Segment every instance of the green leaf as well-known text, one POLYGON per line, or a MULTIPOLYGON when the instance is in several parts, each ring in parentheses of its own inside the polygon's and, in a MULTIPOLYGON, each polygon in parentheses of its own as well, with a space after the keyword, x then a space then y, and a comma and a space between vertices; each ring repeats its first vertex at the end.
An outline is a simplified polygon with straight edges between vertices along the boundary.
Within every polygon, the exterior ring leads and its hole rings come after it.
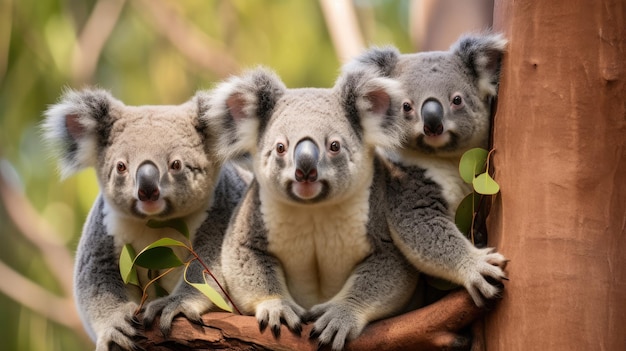
POLYGON ((232 312, 232 309, 220 294, 213 288, 207 283, 205 274, 203 273, 204 283, 192 283, 188 281, 187 276, 187 269, 189 265, 185 268, 184 279, 186 283, 195 288, 207 297, 218 307, 225 311, 232 312))
POLYGON ((439 290, 444 291, 448 291, 459 287, 460 286, 447 280, 430 276, 426 276, 426 282, 431 286, 439 290))
POLYGON ((161 228, 172 228, 180 233, 188 239, 190 236, 188 228, 186 224, 183 220, 179 218, 163 221, 149 220, 147 224, 148 227, 156 229, 161 228))
POLYGON ((463 199, 460 203, 456 211, 455 218, 455 223, 458 229, 464 234, 469 237, 470 232, 472 224, 472 220, 475 209, 478 207, 480 199, 479 195, 473 192, 472 192, 463 199))
POLYGON ((131 284, 139 286, 139 282, 136 269, 134 266, 134 260, 136 256, 132 245, 128 244, 122 248, 120 256, 119 263, 120 273, 125 284, 131 284))
POLYGON ((487 159, 488 155, 488 151, 484 149, 480 148, 474 148, 469 150, 463 154, 459 163, 459 172, 462 178, 466 183, 471 184, 476 175, 484 172, 487 159))
POLYGON ((495 194, 499 192, 499 186, 487 173, 483 173, 474 178, 472 183, 474 188, 477 193, 485 195, 491 195, 495 194))
POLYGON ((176 255, 172 249, 168 247, 160 246, 144 250, 135 258, 134 263, 137 266, 155 270, 176 267, 182 265, 183 263, 176 255))

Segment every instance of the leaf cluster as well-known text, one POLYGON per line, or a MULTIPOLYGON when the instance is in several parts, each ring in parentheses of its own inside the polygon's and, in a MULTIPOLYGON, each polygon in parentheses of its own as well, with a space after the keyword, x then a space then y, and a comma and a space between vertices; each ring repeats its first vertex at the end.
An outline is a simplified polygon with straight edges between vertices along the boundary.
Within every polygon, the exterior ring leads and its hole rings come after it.
MULTIPOLYGON (((148 245, 137 254, 131 244, 125 245, 122 249, 119 260, 120 273, 125 284, 130 284, 140 287, 143 293, 141 303, 137 311, 141 309, 147 298, 147 290, 151 285, 156 284, 159 279, 172 272, 174 268, 185 266, 183 277, 186 283, 198 290, 224 311, 232 312, 232 309, 224 299, 207 281, 207 274, 221 287, 219 283, 199 256, 192 248, 189 232, 185 222, 180 219, 174 219, 166 221, 149 221, 147 225, 152 228, 171 228, 183 235, 187 243, 169 238, 162 238, 148 245), (187 278, 187 269, 195 259, 204 267, 203 275, 204 283, 192 283, 187 278), (138 279, 137 266, 150 270, 166 270, 142 286, 138 279), (186 261, 177 256, 172 247, 183 247, 191 254, 191 258, 186 261)), ((164 290, 155 285, 158 293, 167 294, 164 290)), ((223 293, 227 296, 226 292, 222 289, 223 293)))

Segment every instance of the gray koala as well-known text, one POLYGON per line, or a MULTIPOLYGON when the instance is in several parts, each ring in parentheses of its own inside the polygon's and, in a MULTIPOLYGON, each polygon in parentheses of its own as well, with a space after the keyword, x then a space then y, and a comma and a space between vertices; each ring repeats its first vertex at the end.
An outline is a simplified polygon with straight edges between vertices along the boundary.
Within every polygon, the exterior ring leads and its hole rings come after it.
POLYGON ((507 42, 499 34, 465 35, 446 52, 426 52, 411 54, 401 54, 393 47, 370 49, 344 67, 344 71, 360 70, 365 67, 377 69, 380 76, 393 78, 402 83, 406 98, 401 105, 404 116, 413 122, 401 149, 379 149, 396 167, 387 180, 388 194, 388 219, 394 241, 405 255, 420 271, 464 286, 478 306, 483 305, 483 297, 491 298, 499 294, 499 289, 487 281, 486 276, 499 281, 506 278, 503 270, 507 262, 503 256, 490 248, 477 249, 457 228, 453 220, 457 206, 472 190, 459 176, 458 166, 460 158, 465 151, 477 147, 487 148, 491 114, 491 103, 497 92, 501 59, 507 42))
MULTIPOLYGON (((169 228, 153 229, 146 226, 149 219, 164 220, 180 217, 188 225, 194 249, 217 277, 221 277, 220 258, 221 243, 231 214, 251 179, 251 174, 229 163, 225 164, 215 151, 217 135, 221 132, 210 125, 203 116, 209 105, 209 94, 199 93, 186 103, 176 106, 127 106, 104 90, 66 91, 58 103, 48 108, 43 126, 46 138, 58 151, 63 178, 84 167, 94 167, 101 191, 90 212, 79 242, 74 273, 75 295, 79 312, 87 330, 96 343, 97 351, 121 348, 135 349, 133 338, 137 336, 135 314, 142 291, 136 286, 123 284, 118 264, 121 248, 126 244, 132 244, 136 252, 160 238, 167 237, 183 240, 182 235, 169 228)), ((158 299, 151 295, 144 315, 146 323, 150 323, 161 313, 160 328, 167 334, 174 316, 181 312, 192 320, 200 320, 200 315, 214 306, 209 299, 183 281, 181 267, 159 281, 161 285, 170 294, 158 299)), ((202 283, 202 267, 194 260, 188 271, 189 280, 202 283)), ((150 279, 147 270, 139 269, 139 280, 144 284, 150 279)), ((187 257, 188 251, 175 250, 179 257, 187 257)))
POLYGON ((262 331, 268 326, 277 337, 282 322, 293 332, 300 334, 302 321, 315 320, 310 337, 317 338, 320 345, 331 344, 334 350, 342 349, 346 341, 357 337, 368 322, 398 313, 410 299, 419 275, 393 244, 384 216, 384 164, 375 153, 375 146, 396 145, 401 139, 402 121, 399 109, 391 109, 401 103, 399 84, 393 80, 368 76, 367 72, 353 72, 340 77, 332 89, 314 88, 287 89, 279 78, 269 71, 258 69, 223 83, 215 89, 209 114, 227 130, 221 137, 221 150, 234 153, 248 152, 252 155, 255 178, 233 217, 225 238, 222 254, 222 265, 228 289, 241 311, 256 316, 262 331))

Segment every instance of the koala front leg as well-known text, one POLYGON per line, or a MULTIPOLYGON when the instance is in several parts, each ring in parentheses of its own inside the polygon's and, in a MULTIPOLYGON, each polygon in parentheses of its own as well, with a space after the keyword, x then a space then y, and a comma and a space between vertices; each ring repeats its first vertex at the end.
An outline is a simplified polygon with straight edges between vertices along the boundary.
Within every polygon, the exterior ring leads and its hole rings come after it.
POLYGON ((331 345, 333 350, 342 350, 346 342, 359 336, 367 324, 372 321, 391 316, 399 312, 407 303, 414 291, 419 274, 406 260, 389 239, 379 239, 374 252, 359 264, 340 292, 328 302, 313 306, 308 313, 308 319, 316 321, 309 337, 317 338, 320 346, 331 345))
POLYGON ((428 190, 428 185, 415 186, 420 190, 414 192, 402 191, 412 187, 406 185, 395 187, 389 187, 388 214, 388 222, 392 232, 392 237, 395 243, 414 266, 421 271, 430 275, 446 279, 452 282, 463 286, 467 289, 477 306, 484 306, 483 298, 494 298, 500 293, 500 289, 487 281, 486 276, 499 281, 507 278, 504 271, 507 261, 504 256, 496 252, 491 248, 480 249, 475 247, 458 229, 447 213, 445 202, 440 196, 440 191, 432 189, 428 190))
MULTIPOLYGON (((214 305, 205 295, 185 282, 182 276, 179 283, 171 294, 152 301, 147 305, 143 316, 145 326, 151 326, 157 315, 161 315, 159 327, 163 335, 169 335, 173 319, 177 314, 182 314, 191 321, 201 324, 202 320, 202 314, 212 309, 214 305)), ((210 269, 212 274, 223 284, 221 265, 221 251, 222 243, 227 224, 233 209, 229 208, 212 208, 204 222, 199 229, 194 239, 193 248, 205 265, 210 269)), ((196 283, 204 282, 203 272, 205 268, 195 259, 187 270, 187 280, 196 283)), ((218 292, 222 293, 220 287, 209 277, 206 281, 218 292)))
POLYGON ((107 233, 103 220, 104 203, 102 197, 98 197, 89 215, 78 246, 74 275, 74 291, 79 312, 89 332, 96 342, 96 351, 103 351, 115 349, 135 350, 136 345, 133 339, 139 336, 136 328, 139 324, 134 316, 138 307, 137 303, 130 301, 127 295, 126 287, 121 278, 118 263, 119 258, 115 249, 114 237, 107 233))
POLYGON ((271 255, 268 251, 267 231, 262 219, 261 206, 258 196, 258 184, 254 181, 233 218, 225 239, 222 254, 222 266, 228 290, 236 305, 244 314, 255 315, 262 331, 269 326, 275 336, 279 336, 281 322, 285 323, 290 330, 297 334, 301 333, 301 319, 306 311, 294 301, 288 291, 283 270, 280 261, 271 255))

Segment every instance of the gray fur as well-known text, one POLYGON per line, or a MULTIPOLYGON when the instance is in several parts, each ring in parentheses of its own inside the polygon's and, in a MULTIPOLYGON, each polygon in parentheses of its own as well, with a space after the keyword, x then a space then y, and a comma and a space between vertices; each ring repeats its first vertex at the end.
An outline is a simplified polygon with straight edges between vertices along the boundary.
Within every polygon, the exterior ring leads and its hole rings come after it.
POLYGON ((456 208, 463 197, 471 192, 471 188, 463 182, 458 173, 458 161, 464 152, 475 147, 487 148, 490 124, 491 101, 496 95, 499 78, 500 64, 506 42, 499 34, 465 35, 446 52, 425 52, 413 54, 401 54, 392 48, 371 49, 344 67, 344 71, 368 68, 377 70, 379 75, 396 79, 401 82, 405 91, 405 99, 402 106, 398 106, 413 125, 407 131, 408 137, 400 150, 380 150, 392 163, 393 170, 387 176, 388 202, 388 220, 395 243, 412 263, 421 271, 465 286, 478 306, 483 304, 483 297, 491 298, 499 294, 499 289, 488 283, 485 276, 500 280, 505 278, 503 270, 507 260, 492 249, 478 249, 458 230, 453 220, 456 208), (442 135, 428 136, 421 108, 426 101, 438 101, 443 108, 442 135), (454 105, 453 98, 458 95, 462 98, 462 105, 454 105))
POLYGON ((371 72, 363 71, 342 75, 332 89, 287 89, 277 76, 265 69, 258 69, 239 77, 235 77, 216 88, 213 97, 212 119, 216 124, 236 126, 222 136, 220 149, 229 154, 251 153, 253 159, 255 178, 231 221, 222 252, 222 263, 229 292, 243 313, 255 315, 262 329, 269 326, 275 335, 279 335, 281 322, 294 332, 299 333, 302 319, 316 319, 312 335, 323 345, 330 344, 334 350, 342 349, 345 341, 357 337, 368 322, 399 312, 410 297, 418 275, 394 246, 384 219, 384 181, 375 150, 376 145, 391 147, 400 143, 403 121, 394 110, 401 92, 394 81, 370 76, 371 72), (297 180, 297 164, 303 162, 295 151, 304 140, 308 146, 304 152, 307 166, 316 153, 309 152, 313 144, 319 147, 319 157, 312 163, 317 167, 311 183, 297 180))
MULTIPOLYGON (((87 219, 78 247, 75 270, 75 294, 78 308, 86 328, 94 340, 98 351, 114 348, 135 349, 133 338, 137 336, 135 312, 142 292, 132 285, 125 286, 121 278, 118 263, 122 245, 132 244, 136 252, 163 236, 184 240, 176 231, 167 228, 153 229, 146 226, 148 220, 183 219, 189 228, 194 249, 211 268, 214 275, 221 278, 220 255, 221 243, 229 218, 246 188, 248 173, 224 161, 215 151, 217 135, 222 131, 209 123, 203 113, 209 108, 208 93, 200 92, 189 101, 177 106, 127 106, 102 89, 89 89, 81 91, 66 90, 58 103, 48 108, 43 126, 47 141, 57 148, 62 173, 65 177, 85 167, 94 167, 101 191, 87 219), (143 179, 135 176, 147 161, 151 166, 151 174, 143 179), (141 200, 141 191, 158 189, 149 200, 141 200), (143 182, 153 182, 148 188, 143 182)), ((145 322, 149 323, 161 313, 160 326, 164 333, 168 332, 174 315, 181 313, 194 320, 199 320, 200 314, 212 308, 212 303, 200 293, 181 280, 182 268, 162 278, 161 284, 171 295, 157 299, 151 294, 145 313, 145 322)), ((188 279, 202 283, 202 267, 195 261, 189 268, 188 279)), ((140 281, 145 284, 148 278, 145 270, 140 270, 140 281)), ((187 254, 186 250, 178 250, 178 256, 187 254)))

